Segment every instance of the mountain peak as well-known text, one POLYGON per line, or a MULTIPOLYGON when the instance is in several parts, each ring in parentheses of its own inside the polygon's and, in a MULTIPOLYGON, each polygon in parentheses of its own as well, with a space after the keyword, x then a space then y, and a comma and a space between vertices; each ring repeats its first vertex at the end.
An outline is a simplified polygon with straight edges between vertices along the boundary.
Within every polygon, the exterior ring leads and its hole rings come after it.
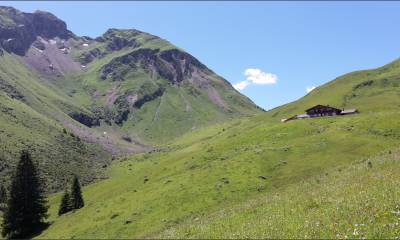
POLYGON ((134 29, 123 29, 111 28, 95 39, 76 36, 68 30, 65 23, 52 14, 44 11, 37 11, 33 13, 24 13, 11 8, 0 9, 0 45, 7 51, 21 56, 22 63, 42 76, 54 79, 70 98, 81 105, 80 99, 73 93, 80 92, 89 100, 82 107, 85 111, 75 109, 67 112, 70 117, 86 127, 107 126, 115 125, 143 141, 156 142, 178 136, 190 130, 214 122, 220 122, 232 118, 256 113, 260 110, 252 101, 235 91, 227 81, 213 72, 193 56, 160 37, 134 29), (63 78, 68 75, 74 78, 63 78))
POLYGON ((11 7, 6 7, 2 6, 0 9, 0 46, 8 52, 23 56, 35 40, 39 37, 50 39, 56 37, 63 39, 67 39, 75 35, 67 29, 66 23, 59 19, 51 13, 43 11, 36 11, 33 13, 25 13, 11 7))
POLYGON ((122 36, 124 35, 128 37, 129 36, 136 36, 136 35, 144 33, 144 32, 138 30, 131 28, 133 29, 123 29, 113 28, 109 28, 103 35, 104 37, 109 36, 118 35, 122 36))
POLYGON ((54 15, 48 12, 38 10, 33 13, 33 24, 37 35, 41 36, 42 37, 50 38, 59 37, 63 39, 67 39, 73 36, 73 35, 67 28, 67 27, 66 23, 58 18, 54 15))

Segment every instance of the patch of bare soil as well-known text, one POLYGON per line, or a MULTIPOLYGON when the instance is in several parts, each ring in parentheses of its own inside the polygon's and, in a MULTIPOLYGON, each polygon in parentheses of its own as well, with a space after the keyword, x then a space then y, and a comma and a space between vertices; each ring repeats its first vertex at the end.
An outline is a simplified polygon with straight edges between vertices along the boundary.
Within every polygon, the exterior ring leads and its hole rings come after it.
POLYGON ((116 83, 110 90, 109 89, 106 95, 106 106, 111 107, 112 107, 112 106, 116 100, 118 96, 117 95, 120 85, 120 83, 116 83))
POLYGON ((218 92, 212 85, 209 80, 207 76, 206 76, 201 72, 197 70, 196 70, 192 72, 192 77, 189 81, 193 83, 194 85, 199 87, 199 88, 203 89, 207 92, 208 96, 213 103, 218 106, 224 108, 228 108, 227 104, 226 104, 220 96, 218 92))
POLYGON ((25 64, 43 75, 50 76, 60 76, 64 75, 68 73, 74 73, 82 71, 82 67, 79 62, 76 62, 72 57, 70 53, 71 49, 69 41, 61 40, 58 38, 48 40, 38 37, 36 41, 32 44, 28 51, 22 59, 25 64))
POLYGON ((74 134, 78 136, 82 139, 89 143, 98 144, 102 146, 105 150, 109 152, 114 156, 122 156, 133 153, 146 152, 151 150, 151 147, 140 144, 135 142, 129 143, 118 140, 107 132, 100 133, 93 129, 88 128, 83 126, 80 126, 68 120, 64 120, 63 122, 65 126, 72 130, 74 134))

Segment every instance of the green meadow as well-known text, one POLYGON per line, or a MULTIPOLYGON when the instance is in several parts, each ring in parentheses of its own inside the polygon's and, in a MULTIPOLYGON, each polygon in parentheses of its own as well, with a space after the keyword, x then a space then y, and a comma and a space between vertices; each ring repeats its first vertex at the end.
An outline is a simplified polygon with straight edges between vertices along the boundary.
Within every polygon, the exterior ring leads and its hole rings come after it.
POLYGON ((398 235, 399 205, 399 156, 398 149, 400 138, 399 105, 393 101, 399 98, 397 81, 398 61, 379 69, 353 73, 326 84, 298 101, 262 114, 194 130, 173 141, 158 145, 151 153, 139 154, 114 161, 108 173, 109 179, 84 187, 85 208, 60 217, 56 216, 60 195, 50 196, 50 227, 38 238, 142 238, 146 237, 167 238, 263 238, 272 237, 295 238, 392 238, 398 235), (361 110, 361 114, 291 121, 281 124, 280 119, 293 114, 299 114, 313 104, 332 102, 339 107, 355 107, 361 110), (379 91, 379 101, 372 101, 379 91), (328 85, 333 93, 325 95, 328 90, 328 85))
POLYGON ((400 155, 398 150, 384 152, 374 157, 361 159, 344 168, 340 167, 334 168, 322 174, 289 186, 284 189, 259 196, 234 206, 224 208, 205 217, 188 220, 184 223, 153 236, 157 238, 203 238, 210 239, 221 238, 225 239, 236 238, 245 239, 278 238, 302 239, 307 238, 330 239, 359 239, 363 238, 382 239, 396 239, 400 234, 400 192, 399 188, 400 180, 400 155))
MULTIPOLYGON (((282 236, 278 220, 293 225, 288 227, 287 237, 297 237, 304 233, 316 237, 329 236, 326 228, 317 231, 300 224, 303 215, 313 224, 318 221, 327 226, 341 218, 343 212, 335 213, 336 218, 324 217, 316 217, 318 213, 326 214, 337 207, 347 206, 347 202, 323 202, 323 197, 330 193, 341 198, 357 185, 350 183, 357 183, 365 189, 372 180, 364 183, 360 179, 369 179, 369 175, 359 175, 350 182, 347 191, 343 186, 351 177, 353 163, 362 162, 356 171, 361 173, 370 157, 396 148, 400 141, 400 123, 395 119, 400 115, 396 112, 391 113, 368 113, 345 117, 334 117, 296 121, 287 123, 273 122, 265 115, 214 126, 187 134, 181 140, 161 147, 155 152, 135 155, 126 159, 115 161, 109 172, 109 179, 90 185, 84 189, 86 205, 83 209, 60 217, 56 216, 60 195, 51 196, 51 226, 38 238, 140 238, 152 236, 179 238, 254 237, 282 236), (278 211, 291 211, 289 206, 296 206, 293 219, 290 215, 280 215, 278 211), (258 211, 246 208, 253 200, 256 207, 266 215, 258 215, 258 211), (266 207, 260 199, 271 199, 275 205, 266 207), (274 222, 269 230, 262 228, 269 218, 274 222), (235 224, 230 225, 230 221, 244 224, 235 229, 235 224), (304 228, 299 235, 295 235, 295 229, 304 228), (268 211, 272 209, 276 209, 269 216, 268 211), (250 229, 242 231, 247 225, 250 229), (238 231, 231 231, 230 226, 238 231), (223 214, 218 215, 222 208, 223 214), (253 216, 252 221, 246 221, 253 216)), ((393 192, 394 195, 383 196, 387 204, 395 202, 395 184, 399 180, 395 170, 398 165, 397 158, 390 160, 390 156, 372 161, 372 168, 366 174, 387 174, 391 181, 381 187, 378 182, 376 190, 393 192), (394 172, 386 172, 391 168, 394 172)), ((348 227, 349 219, 342 219, 337 229, 338 234, 348 234, 343 228, 348 227)), ((349 215, 355 217, 360 210, 348 204, 349 215)), ((378 210, 383 212, 396 205, 388 206, 378 210)), ((361 200, 355 191, 350 197, 361 200)), ((378 218, 377 225, 385 223, 378 218)), ((384 200, 374 203, 377 207, 384 200)), ((390 230, 386 234, 394 234, 390 230)))

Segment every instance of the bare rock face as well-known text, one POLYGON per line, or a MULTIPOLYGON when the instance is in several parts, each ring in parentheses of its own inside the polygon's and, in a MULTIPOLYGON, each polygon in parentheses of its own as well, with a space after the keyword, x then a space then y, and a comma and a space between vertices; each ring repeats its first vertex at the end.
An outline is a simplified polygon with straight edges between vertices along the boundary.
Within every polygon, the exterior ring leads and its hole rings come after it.
POLYGON ((82 53, 78 60, 85 65, 90 63, 96 59, 101 58, 114 51, 118 51, 125 48, 135 48, 140 46, 140 44, 136 38, 139 34, 143 33, 139 31, 134 29, 122 30, 114 29, 110 29, 100 37, 96 38, 97 39, 92 40, 97 43, 105 43, 105 48, 101 49, 96 47, 86 52, 82 53))
POLYGON ((70 117, 84 125, 88 127, 96 126, 100 124, 99 123, 98 119, 92 117, 87 114, 79 112, 73 112, 69 114, 70 116, 70 117))
MULTIPOLYGON (((209 75, 214 73, 194 57, 187 53, 177 49, 173 49, 162 51, 158 49, 141 48, 125 55, 115 58, 107 64, 102 67, 100 74, 101 79, 115 81, 124 81, 127 75, 128 74, 137 69, 144 69, 153 77, 160 77, 168 80, 170 84, 178 86, 185 81, 189 83, 200 91, 206 92, 212 102, 219 107, 227 109, 227 105, 213 85, 212 81, 210 80, 209 75)), ((135 106, 140 108, 144 103, 152 100, 162 95, 163 91, 155 91, 154 94, 147 95, 140 99, 135 106)), ((229 88, 229 83, 222 79, 221 83, 226 85, 225 87, 229 88)))
POLYGON ((156 50, 144 48, 145 49, 139 49, 127 54, 120 57, 115 58, 107 64, 102 67, 101 73, 101 77, 103 80, 108 79, 115 81, 120 81, 124 80, 125 75, 131 71, 137 69, 138 67, 150 70, 153 69, 157 70, 161 68, 161 63, 156 54, 160 50, 156 50))
POLYGON ((117 51, 123 49, 121 48, 130 47, 136 47, 140 44, 136 41, 135 37, 142 33, 142 32, 139 31, 134 29, 124 30, 123 31, 116 29, 109 29, 105 34, 104 32, 103 36, 96 40, 102 41, 106 41, 107 43, 107 50, 112 51, 117 51))
POLYGON ((167 50, 160 53, 158 49, 154 49, 142 48, 144 49, 139 49, 123 56, 114 59, 103 67, 101 73, 101 79, 110 79, 114 81, 122 81, 127 73, 137 68, 141 68, 145 69, 154 75, 158 75, 166 79, 175 84, 183 81, 183 80, 191 78, 193 72, 198 69, 206 71, 210 71, 196 59, 190 55, 186 53, 176 49, 167 50))
POLYGON ((162 52, 160 55, 161 58, 169 64, 172 68, 174 72, 173 77, 173 79, 169 79, 178 82, 180 82, 184 80, 184 78, 190 78, 192 73, 195 69, 208 70, 206 66, 201 63, 195 58, 189 54, 176 49, 173 49, 162 52))
POLYGON ((37 38, 26 52, 22 59, 25 64, 29 67, 46 76, 61 76, 70 73, 74 73, 78 72, 82 70, 81 64, 73 59, 70 54, 71 49, 71 45, 70 40, 66 41, 57 37, 47 40, 41 37, 37 37, 37 38))
POLYGON ((37 11, 32 15, 33 17, 33 26, 37 36, 41 36, 47 38, 53 38, 58 37, 62 39, 68 39, 74 36, 67 28, 66 23, 59 19, 57 17, 50 13, 42 11, 37 11))
POLYGON ((31 68, 43 75, 50 76, 61 76, 70 73, 78 72, 82 70, 81 64, 74 60, 70 54, 71 46, 71 41, 78 38, 71 32, 67 28, 65 23, 50 13, 42 11, 37 11, 33 13, 24 13, 10 7, 0 7, 0 47, 6 51, 21 56, 24 63, 31 68))
POLYGON ((85 65, 91 62, 97 58, 100 58, 105 56, 107 54, 98 48, 95 48, 91 50, 83 53, 80 57, 79 59, 80 63, 84 64, 85 65))
POLYGON ((31 45, 37 38, 38 36, 49 39, 51 38, 58 37, 61 39, 67 39, 75 36, 74 34, 68 30, 65 23, 50 13, 41 11, 37 11, 34 13, 24 13, 10 7, 0 7, 0 13, 2 17, 0 21, 0 46, 5 50, 11 53, 14 53, 21 56, 24 56, 31 45))

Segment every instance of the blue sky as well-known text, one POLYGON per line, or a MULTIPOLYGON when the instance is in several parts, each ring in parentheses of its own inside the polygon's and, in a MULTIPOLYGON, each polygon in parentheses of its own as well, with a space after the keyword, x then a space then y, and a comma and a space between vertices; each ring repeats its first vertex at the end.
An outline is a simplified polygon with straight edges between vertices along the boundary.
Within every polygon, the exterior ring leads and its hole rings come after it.
POLYGON ((210 68, 233 84, 242 83, 236 86, 247 86, 241 92, 266 110, 297 99, 305 95, 307 87, 318 86, 350 71, 372 68, 383 65, 398 58, 400 54, 400 2, 2 2, 0 5, 13 6, 25 12, 31 12, 37 9, 50 11, 67 23, 68 28, 78 35, 99 36, 109 28, 134 28, 159 36, 184 49, 196 57, 210 68))

